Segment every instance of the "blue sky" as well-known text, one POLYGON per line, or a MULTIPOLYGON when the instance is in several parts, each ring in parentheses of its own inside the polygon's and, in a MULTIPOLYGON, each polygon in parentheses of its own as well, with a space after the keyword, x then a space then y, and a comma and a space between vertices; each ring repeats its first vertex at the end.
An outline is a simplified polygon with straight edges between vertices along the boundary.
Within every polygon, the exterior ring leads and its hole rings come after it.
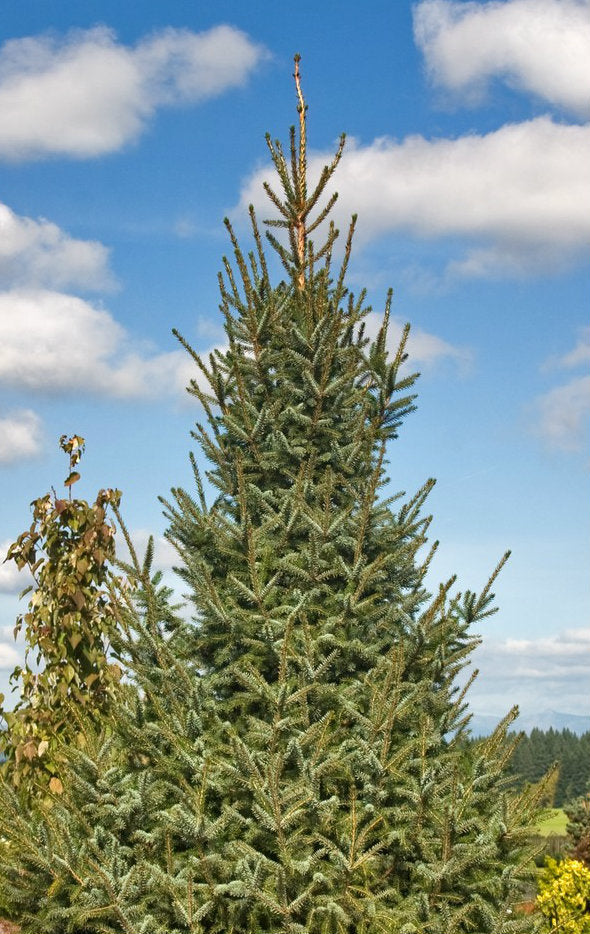
MULTIPOLYGON (((104 485, 123 489, 126 520, 140 543, 150 531, 158 535, 158 560, 165 569, 173 562, 157 497, 189 481, 189 431, 200 413, 183 390, 194 369, 170 333, 176 326, 199 351, 223 344, 215 277, 228 247, 221 219, 229 214, 247 243, 246 208, 251 201, 268 217, 260 182, 271 177, 264 132, 285 139, 296 116, 291 59, 299 51, 309 112, 310 172, 317 171, 344 130, 349 137, 335 184, 340 196, 335 216, 344 229, 353 210, 360 216, 349 284, 365 288, 377 315, 389 285, 395 287, 395 329, 412 322, 411 364, 421 371, 418 408, 389 452, 392 487, 412 492, 434 475, 432 536, 442 542, 433 566, 433 583, 456 572, 462 587, 481 587, 507 547, 514 552, 496 587, 500 612, 486 624, 472 706, 480 713, 501 713, 511 705, 587 713, 590 666, 590 519, 588 497, 590 387, 587 265, 590 239, 590 11, 589 0, 504 0, 500 2, 336 2, 187 4, 184 0, 135 4, 25 0, 3 10, 0 60, 0 552, 30 523, 29 502, 63 480, 67 469, 57 443, 61 433, 81 433, 88 442, 77 494, 90 499, 104 485)), ((0 566, 0 691, 22 651, 11 639, 22 581, 6 563, 0 566)))

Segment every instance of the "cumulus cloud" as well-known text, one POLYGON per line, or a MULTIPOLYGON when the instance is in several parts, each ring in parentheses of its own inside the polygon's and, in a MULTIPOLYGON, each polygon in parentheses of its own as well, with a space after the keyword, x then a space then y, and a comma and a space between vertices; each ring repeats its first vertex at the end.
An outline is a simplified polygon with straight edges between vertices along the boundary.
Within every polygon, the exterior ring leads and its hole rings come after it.
MULTIPOLYGON (((31 574, 26 570, 19 571, 16 565, 13 561, 5 562, 8 549, 12 542, 8 540, 0 541, 0 593, 11 594, 18 593, 27 587, 32 581, 31 574)), ((0 638, 12 635, 12 627, 0 627, 0 638)))
POLYGON ((86 289, 103 289, 111 287, 114 281, 108 266, 109 250, 100 242, 79 240, 72 237, 50 221, 43 219, 36 220, 15 214, 7 205, 0 203, 0 284, 3 288, 24 285, 54 288, 75 287, 86 289))
POLYGON ((0 383, 13 388, 43 393, 84 392, 97 393, 117 398, 139 398, 181 392, 195 373, 194 365, 184 350, 151 353, 134 351, 130 336, 108 311, 76 296, 48 290, 18 289, 0 294, 0 383))
POLYGON ((520 90, 534 94, 553 105, 564 109, 581 118, 590 117, 590 3, 586 0, 507 0, 503 2, 458 2, 454 0, 425 0, 414 7, 414 31, 416 42, 424 55, 427 69, 433 82, 474 102, 480 98, 490 79, 497 78, 520 90))
MULTIPOLYGON (((400 140, 380 138, 365 146, 350 140, 339 169, 338 186, 340 197, 334 214, 341 229, 351 213, 359 211, 358 239, 362 244, 395 232, 421 239, 447 238, 454 253, 438 284, 443 286, 459 278, 513 277, 559 271, 579 259, 590 243, 590 125, 569 125, 546 116, 506 125, 485 134, 472 133, 453 139, 429 139, 416 135, 400 140)), ((590 115, 590 0, 507 0, 500 2, 460 2, 454 0, 423 0, 414 7, 415 37, 434 81, 451 91, 480 95, 490 77, 500 77, 583 118, 590 115)), ((240 200, 240 212, 252 202, 264 217, 268 207, 259 193, 268 172, 260 169, 245 181, 240 200)), ((316 178, 331 154, 315 153, 309 167, 316 178)))
POLYGON ((256 66, 267 54, 262 46, 254 43, 245 33, 226 24, 200 33, 170 27, 143 38, 134 47, 119 43, 113 31, 103 26, 87 30, 73 30, 65 36, 48 35, 9 40, 0 50, 0 157, 13 160, 41 158, 56 154, 79 158, 94 157, 117 150, 138 137, 159 107, 193 104, 243 84, 256 66))
MULTIPOLYGON (((359 212, 358 239, 362 244, 389 233, 404 232, 420 238, 451 237, 475 241, 465 256, 450 263, 449 275, 479 276, 533 272, 559 265, 578 255, 590 242, 590 212, 587 205, 590 186, 590 127, 561 125, 544 116, 524 123, 507 125, 485 135, 474 134, 454 139, 429 139, 414 135, 403 140, 379 139, 366 147, 350 141, 339 168, 337 205, 334 214, 340 229, 346 229, 348 216, 354 212, 359 212)), ((239 214, 252 202, 262 217, 269 215, 269 204, 262 191, 262 182, 270 177, 267 169, 260 169, 245 181, 240 197, 239 214)), ((314 153, 310 159, 310 177, 317 177, 330 156, 314 153)))
MULTIPOLYGON (((43 289, 15 289, 0 294, 0 385, 45 395, 72 392, 94 393, 120 399, 147 398, 163 395, 182 395, 192 378, 203 382, 203 378, 184 349, 164 352, 134 349, 131 337, 106 309, 72 295, 43 289)), ((4 451, 4 461, 36 453, 38 446, 39 422, 32 412, 20 412, 6 423, 5 444, 0 449, 0 462, 4 451)), ((411 336, 409 350, 413 363, 431 363, 442 356, 465 362, 466 353, 432 334, 417 329, 411 336)), ((393 321, 390 333, 391 349, 396 348, 401 334, 401 323, 393 321)), ((368 333, 377 332, 381 318, 373 312, 368 321, 368 333)))
POLYGON ((29 409, 12 411, 0 416, 0 464, 6 465, 19 461, 37 456, 41 449, 41 422, 36 413, 29 409))
MULTIPOLYGON (((184 349, 163 353, 142 343, 134 345, 131 337, 104 307, 60 290, 68 286, 86 289, 103 289, 112 286, 114 281, 108 266, 109 250, 99 242, 77 240, 49 221, 18 216, 8 206, 0 204, 0 386, 46 395, 53 393, 92 393, 124 399, 183 394, 190 378, 195 376, 195 369, 184 349)), ((42 445, 41 421, 33 410, 24 408, 0 414, 0 465, 8 465, 40 454, 42 445)))

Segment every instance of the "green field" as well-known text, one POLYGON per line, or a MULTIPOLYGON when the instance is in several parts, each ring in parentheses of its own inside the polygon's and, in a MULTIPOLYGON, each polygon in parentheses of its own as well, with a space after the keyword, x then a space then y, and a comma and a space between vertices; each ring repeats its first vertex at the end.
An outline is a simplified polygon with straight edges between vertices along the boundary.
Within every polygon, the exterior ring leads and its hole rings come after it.
POLYGON ((539 823, 535 829, 541 835, 547 837, 551 835, 565 835, 568 821, 567 817, 562 808, 548 810, 545 814, 544 818, 539 823))

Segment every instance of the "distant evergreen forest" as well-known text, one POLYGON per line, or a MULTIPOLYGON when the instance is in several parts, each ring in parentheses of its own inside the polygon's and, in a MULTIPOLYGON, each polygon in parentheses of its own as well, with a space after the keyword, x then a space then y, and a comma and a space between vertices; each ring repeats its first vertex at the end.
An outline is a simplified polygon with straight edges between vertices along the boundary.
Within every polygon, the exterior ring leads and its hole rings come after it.
POLYGON ((542 777, 556 760, 560 766, 553 805, 558 808, 589 791, 590 775, 590 731, 579 736, 568 729, 544 731, 534 728, 530 735, 523 738, 512 759, 509 771, 515 776, 515 786, 520 788, 527 782, 536 782, 542 777))

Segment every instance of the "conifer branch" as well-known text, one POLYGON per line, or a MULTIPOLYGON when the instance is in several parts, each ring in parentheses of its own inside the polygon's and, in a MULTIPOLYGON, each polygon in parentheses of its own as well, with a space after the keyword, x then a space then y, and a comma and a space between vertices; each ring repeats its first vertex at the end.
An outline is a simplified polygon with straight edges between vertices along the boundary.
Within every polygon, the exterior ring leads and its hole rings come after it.
POLYGON ((299 157, 297 166, 298 198, 299 211, 296 222, 298 272, 297 285, 300 291, 304 290, 305 282, 306 232, 304 212, 306 208, 307 194, 306 176, 307 168, 307 142, 306 127, 307 107, 302 92, 299 67, 300 56, 296 55, 294 59, 295 67, 294 76, 298 101, 299 125, 299 157))

